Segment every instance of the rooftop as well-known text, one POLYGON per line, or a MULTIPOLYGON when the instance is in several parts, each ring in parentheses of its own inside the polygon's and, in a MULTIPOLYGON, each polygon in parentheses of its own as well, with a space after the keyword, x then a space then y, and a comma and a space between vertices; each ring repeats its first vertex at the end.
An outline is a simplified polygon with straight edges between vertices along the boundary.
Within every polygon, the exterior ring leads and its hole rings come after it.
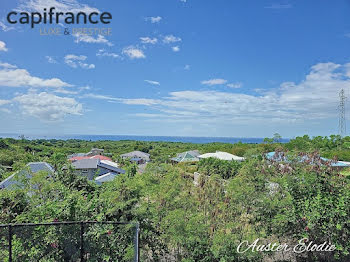
POLYGON ((130 158, 136 158, 134 157, 143 158, 141 159, 149 160, 150 156, 150 154, 144 152, 138 151, 135 151, 127 153, 121 155, 121 157, 130 158))
POLYGON ((199 159, 198 157, 200 154, 198 150, 194 150, 192 151, 188 151, 181 153, 177 154, 177 156, 173 158, 171 158, 171 160, 179 163, 180 162, 192 162, 199 161, 199 159))
POLYGON ((25 169, 16 172, 4 180, 0 183, 0 189, 3 188, 7 188, 13 185, 20 185, 20 183, 17 176, 22 176, 28 179, 32 178, 32 174, 39 173, 37 172, 45 171, 51 174, 55 171, 54 170, 51 165, 45 162, 31 162, 27 164, 25 169))
POLYGON ((244 161, 245 159, 244 157, 240 157, 226 152, 217 151, 216 153, 207 153, 199 156, 197 157, 201 159, 208 158, 216 158, 222 160, 233 161, 231 160, 238 161, 244 161))
POLYGON ((76 169, 97 169, 97 167, 100 162, 100 160, 98 159, 83 159, 79 160, 72 162, 72 166, 76 169))

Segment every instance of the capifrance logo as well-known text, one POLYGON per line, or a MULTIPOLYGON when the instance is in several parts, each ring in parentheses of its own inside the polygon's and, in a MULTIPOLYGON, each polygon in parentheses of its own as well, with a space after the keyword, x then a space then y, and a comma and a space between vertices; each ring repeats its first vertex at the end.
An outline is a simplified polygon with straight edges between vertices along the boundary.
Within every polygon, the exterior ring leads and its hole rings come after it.
POLYGON ((95 25, 100 24, 110 24, 112 19, 112 14, 109 12, 102 12, 100 13, 95 11, 90 13, 80 12, 76 13, 70 12, 57 12, 55 7, 48 8, 44 8, 42 12, 19 12, 13 11, 9 12, 7 16, 7 20, 9 24, 17 24, 29 25, 33 29, 35 25, 44 24, 58 24, 62 22, 67 25, 84 24, 91 24, 95 25))

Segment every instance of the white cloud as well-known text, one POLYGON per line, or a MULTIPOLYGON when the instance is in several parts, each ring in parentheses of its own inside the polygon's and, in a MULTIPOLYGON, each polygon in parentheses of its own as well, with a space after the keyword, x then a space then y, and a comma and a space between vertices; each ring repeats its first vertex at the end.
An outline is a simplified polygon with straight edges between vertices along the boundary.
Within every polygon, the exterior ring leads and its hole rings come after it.
POLYGON ((242 83, 238 82, 236 83, 231 83, 227 84, 227 87, 235 89, 238 89, 242 87, 244 85, 242 83))
POLYGON ((159 41, 158 40, 157 38, 144 37, 140 37, 141 42, 145 44, 155 44, 159 41))
POLYGON ((37 77, 31 76, 27 70, 14 68, 14 66, 0 69, 0 86, 11 87, 51 87, 55 88, 68 87, 74 86, 67 83, 57 78, 44 79, 37 77))
POLYGON ((28 94, 24 94, 16 96, 13 100, 14 102, 18 102, 22 110, 23 114, 33 116, 38 118, 44 121, 55 121, 62 120, 65 116, 70 115, 82 115, 83 108, 82 104, 78 103, 75 99, 66 97, 62 97, 51 94, 50 93, 42 92, 38 94, 37 93, 29 92, 28 94))
POLYGON ((58 62, 52 57, 50 56, 45 56, 46 60, 47 58, 48 63, 55 64, 58 62))
POLYGON ((287 9, 292 8, 292 5, 290 4, 282 4, 276 3, 265 7, 267 9, 287 9))
POLYGON ((61 88, 59 88, 53 91, 56 93, 67 94, 74 95, 79 93, 78 91, 74 91, 68 90, 61 88))
POLYGON ((92 36, 88 35, 84 35, 77 33, 79 34, 74 34, 75 40, 74 42, 77 43, 83 42, 87 43, 98 44, 105 44, 109 46, 113 46, 113 43, 112 43, 108 40, 103 35, 99 35, 95 38, 92 36))
POLYGON ((78 88, 81 90, 79 91, 90 90, 91 90, 91 87, 89 86, 86 86, 78 88))
POLYGON ((107 56, 106 57, 118 58, 121 57, 117 54, 112 52, 108 52, 104 49, 99 49, 97 53, 96 52, 96 56, 101 57, 107 56))
POLYGON ((190 65, 185 65, 184 68, 184 70, 190 70, 190 65))
POLYGON ((86 94, 82 97, 87 98, 98 99, 103 100, 116 101, 120 101, 123 99, 117 98, 115 98, 111 96, 106 95, 102 95, 98 94, 88 93, 90 94, 86 94))
MULTIPOLYGON (((341 88, 348 90, 350 89, 350 78, 349 73, 350 67, 350 63, 342 65, 333 63, 320 63, 312 66, 310 72, 301 83, 287 82, 283 82, 278 89, 266 90, 257 95, 230 92, 208 91, 194 91, 188 90, 175 92, 171 92, 168 96, 161 99, 149 99, 145 98, 127 99, 116 98, 122 104, 135 105, 151 106, 153 110, 159 110, 158 118, 167 119, 173 121, 193 123, 194 121, 203 124, 215 124, 219 123, 226 124, 235 121, 235 123, 251 123, 251 121, 261 121, 261 123, 265 123, 269 121, 281 123, 291 123, 333 118, 337 117, 338 113, 336 109, 339 102, 339 98, 338 94, 341 88)), ((220 80, 213 83, 225 83, 227 82, 220 80)))
POLYGON ((132 99, 118 98, 107 95, 103 95, 90 93, 88 94, 86 94, 82 97, 89 98, 102 100, 106 100, 110 102, 112 101, 115 102, 119 102, 124 104, 133 105, 143 105, 148 106, 155 105, 160 103, 160 100, 151 99, 143 98, 132 99))
POLYGON ((74 68, 80 67, 84 69, 94 69, 95 67, 95 65, 93 64, 88 64, 83 62, 88 58, 86 56, 82 55, 76 56, 78 55, 68 54, 70 55, 66 55, 64 59, 65 63, 71 67, 74 68))
POLYGON ((215 85, 223 85, 227 83, 227 80, 223 79, 209 79, 211 80, 207 80, 201 81, 201 84, 206 85, 212 86, 215 85))
POLYGON ((159 103, 159 101, 154 99, 138 98, 136 99, 121 99, 122 103, 130 105, 143 105, 148 106, 155 105, 159 103))
POLYGON ((179 46, 175 46, 171 48, 173 49, 172 50, 175 52, 179 52, 180 50, 179 46))
POLYGON ((180 2, 182 2, 186 3, 188 1, 186 0, 180 0, 180 2))
POLYGON ((173 43, 182 41, 183 40, 179 37, 177 37, 173 35, 166 35, 168 36, 164 36, 163 41, 163 42, 168 44, 169 43, 173 43))
POLYGON ((0 111, 4 112, 8 114, 12 113, 11 112, 9 109, 5 108, 0 108, 0 111))
POLYGON ((129 46, 129 47, 124 48, 122 52, 122 53, 126 55, 130 58, 133 59, 137 59, 146 58, 146 57, 142 50, 134 47, 133 46, 129 46))
POLYGON ((10 103, 10 101, 8 100, 1 100, 0 98, 0 106, 5 105, 10 103))
POLYGON ((1 41, 0 42, 0 51, 4 51, 5 52, 9 50, 7 49, 6 46, 5 42, 1 41))
POLYGON ((152 23, 159 23, 162 19, 162 17, 158 16, 154 17, 149 17, 145 18, 145 21, 150 21, 152 23))
POLYGON ((34 12, 34 11, 42 13, 44 8, 48 9, 50 7, 55 7, 55 12, 71 12, 75 13, 82 12, 88 13, 95 12, 101 13, 100 12, 97 8, 90 7, 89 5, 79 3, 77 0, 20 0, 20 3, 16 10, 19 11, 25 11, 34 12))
POLYGON ((146 82, 153 85, 160 85, 160 82, 156 81, 148 80, 143 80, 146 82))
POLYGON ((4 63, 0 62, 0 67, 10 69, 14 69, 18 67, 16 66, 8 63, 4 63))
POLYGON ((5 32, 12 30, 16 29, 15 28, 11 26, 7 26, 4 22, 0 21, 0 28, 5 32))

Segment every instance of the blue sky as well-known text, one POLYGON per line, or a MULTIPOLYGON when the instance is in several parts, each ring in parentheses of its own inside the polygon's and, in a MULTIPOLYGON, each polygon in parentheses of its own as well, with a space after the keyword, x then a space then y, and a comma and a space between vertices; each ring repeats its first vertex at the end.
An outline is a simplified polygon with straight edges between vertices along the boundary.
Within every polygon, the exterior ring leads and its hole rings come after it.
POLYGON ((292 137, 305 134, 314 135, 327 135, 338 132, 338 116, 337 107, 339 90, 343 87, 350 98, 350 58, 349 54, 350 34, 350 2, 345 0, 331 1, 287 1, 175 0, 98 0, 32 0, 24 1, 2 0, 0 14, 0 133, 38 134, 42 135, 89 134, 262 137, 278 132, 284 137, 292 137), (114 16, 110 25, 36 25, 33 30, 27 25, 9 25, 6 20, 7 13, 14 10, 43 12, 43 8, 53 6, 64 11, 108 11, 114 16), (71 35, 50 36, 40 35, 40 29, 59 28, 111 28, 112 36, 93 36, 71 35))

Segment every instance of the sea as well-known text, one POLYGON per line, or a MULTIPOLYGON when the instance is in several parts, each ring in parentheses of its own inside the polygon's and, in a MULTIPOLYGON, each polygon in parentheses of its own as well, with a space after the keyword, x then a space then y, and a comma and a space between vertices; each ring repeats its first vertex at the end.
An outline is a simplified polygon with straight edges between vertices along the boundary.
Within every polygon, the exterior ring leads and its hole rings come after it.
MULTIPOLYGON (((79 140, 94 141, 122 141, 126 140, 141 141, 147 141, 170 142, 195 143, 195 144, 216 143, 230 143, 232 144, 242 142, 240 143, 258 144, 263 142, 264 138, 253 138, 231 137, 207 137, 173 136, 147 136, 125 135, 31 135, 9 134, 0 134, 0 138, 9 138, 20 139, 24 137, 29 140, 44 139, 51 140, 49 139, 66 140, 75 139, 79 140)), ((289 142, 290 139, 286 138, 282 138, 280 142, 285 143, 289 142)))

